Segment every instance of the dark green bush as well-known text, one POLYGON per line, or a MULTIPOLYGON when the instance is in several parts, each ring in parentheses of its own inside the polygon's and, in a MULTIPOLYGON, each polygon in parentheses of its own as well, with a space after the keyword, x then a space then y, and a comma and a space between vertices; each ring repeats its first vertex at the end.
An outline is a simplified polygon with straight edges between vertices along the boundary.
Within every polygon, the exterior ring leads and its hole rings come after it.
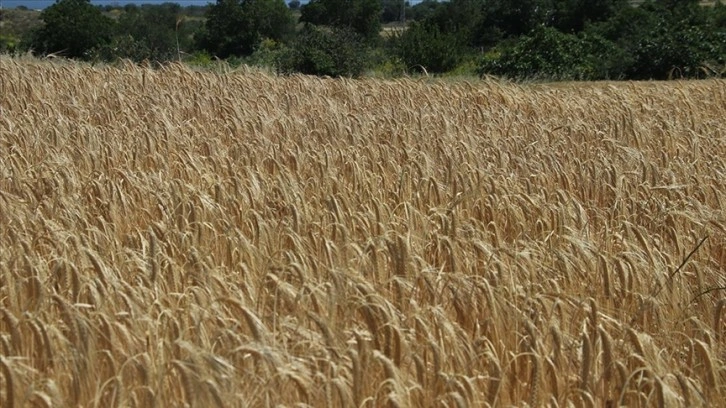
POLYGON ((198 37, 199 47, 220 58, 248 56, 252 54, 262 41, 267 38, 277 41, 287 41, 294 35, 294 20, 292 13, 283 0, 218 0, 216 4, 209 7, 205 28, 198 37))
POLYGON ((36 51, 43 53, 57 53, 70 58, 89 59, 89 53, 95 48, 110 43, 114 29, 114 21, 103 15, 101 9, 91 4, 89 0, 60 0, 42 12, 41 17, 44 24, 32 34, 31 47, 36 51))
POLYGON ((379 34, 381 29, 381 15, 383 11, 383 4, 381 0, 312 0, 302 7, 300 21, 306 23, 314 25, 335 27, 352 31, 370 44, 376 43, 380 38, 379 34))
POLYGON ((10 35, 0 34, 0 53, 12 53, 16 51, 19 41, 19 40, 10 35))
POLYGON ((362 38, 351 30, 342 28, 308 25, 298 34, 296 41, 279 56, 277 69, 282 73, 291 73, 295 72, 312 75, 339 77, 358 77, 365 68, 365 49, 362 38))
POLYGON ((437 25, 425 23, 414 22, 397 38, 395 51, 409 70, 423 67, 427 72, 436 73, 442 73, 454 69, 462 60, 463 52, 460 40, 455 33, 441 31, 437 25))
POLYGON ((491 74, 521 79, 576 80, 596 80, 621 78, 627 68, 625 55, 614 43, 596 34, 566 34, 549 27, 539 27, 529 34, 512 41, 503 43, 491 50, 482 60, 479 67, 479 75, 491 74))

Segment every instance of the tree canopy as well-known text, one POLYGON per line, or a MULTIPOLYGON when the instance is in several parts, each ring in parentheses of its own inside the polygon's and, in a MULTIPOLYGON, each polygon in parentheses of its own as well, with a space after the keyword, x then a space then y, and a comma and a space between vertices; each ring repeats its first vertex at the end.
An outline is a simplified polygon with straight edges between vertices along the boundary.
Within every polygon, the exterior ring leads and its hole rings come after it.
POLYGON ((211 6, 206 16, 205 30, 200 35, 200 46, 220 58, 250 55, 258 46, 262 40, 266 38, 278 41, 284 41, 290 39, 294 32, 294 19, 290 10, 285 4, 283 0, 217 0, 217 3, 211 6))
POLYGON ((309 3, 302 7, 300 21, 305 23, 349 29, 353 31, 368 41, 375 41, 379 36, 381 28, 381 17, 383 9, 381 0, 311 0, 309 3))
POLYGON ((92 5, 89 0, 60 0, 40 13, 44 24, 34 33, 31 45, 35 50, 45 53, 58 53, 71 58, 86 59, 90 50, 110 41, 114 28, 114 21, 104 15, 99 8, 92 5))

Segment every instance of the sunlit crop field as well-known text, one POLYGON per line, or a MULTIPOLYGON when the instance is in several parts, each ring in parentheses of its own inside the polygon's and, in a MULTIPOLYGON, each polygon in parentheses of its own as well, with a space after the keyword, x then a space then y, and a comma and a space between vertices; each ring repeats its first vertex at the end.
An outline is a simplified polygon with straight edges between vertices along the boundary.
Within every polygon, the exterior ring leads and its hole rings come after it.
POLYGON ((394 81, 321 79, 301 76, 279 77, 256 71, 199 72, 177 65, 154 69, 131 66, 90 66, 0 57, 0 406, 201 407, 333 407, 632 406, 685 407, 726 405, 726 81, 539 85, 403 79, 394 81))

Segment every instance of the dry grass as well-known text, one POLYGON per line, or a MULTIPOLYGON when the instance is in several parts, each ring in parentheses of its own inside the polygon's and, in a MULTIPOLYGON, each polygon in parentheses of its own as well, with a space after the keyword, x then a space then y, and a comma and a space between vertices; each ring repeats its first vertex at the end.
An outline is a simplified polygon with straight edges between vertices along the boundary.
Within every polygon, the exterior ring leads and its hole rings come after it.
POLYGON ((0 57, 0 406, 42 406, 418 406, 716 406, 726 404, 723 306, 726 292, 712 289, 725 286, 726 242, 726 81, 634 83, 523 87, 492 82, 470 83, 321 79, 299 76, 280 78, 257 72, 204 73, 173 65, 157 71, 135 67, 95 67, 0 57))

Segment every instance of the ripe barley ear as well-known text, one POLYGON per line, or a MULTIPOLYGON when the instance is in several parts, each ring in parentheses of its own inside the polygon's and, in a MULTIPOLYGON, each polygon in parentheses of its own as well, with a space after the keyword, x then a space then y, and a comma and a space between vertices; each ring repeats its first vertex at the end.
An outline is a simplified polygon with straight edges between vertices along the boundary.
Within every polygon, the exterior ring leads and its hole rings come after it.
POLYGON ((15 401, 14 394, 14 383, 13 374, 8 365, 7 361, 2 357, 0 357, 0 365, 2 369, 3 376, 5 377, 6 392, 5 393, 5 401, 3 405, 8 408, 14 408, 15 401))
POLYGON ((498 399, 498 397, 502 380, 502 372, 501 367, 496 357, 496 356, 490 354, 488 359, 489 365, 489 375, 490 379, 487 394, 487 401, 490 406, 495 406, 498 399))
POLYGON ((687 379, 683 375, 682 373, 677 373, 676 376, 678 382, 681 389, 682 395, 684 399, 684 406, 688 407, 691 406, 691 399, 690 386, 687 379))
POLYGON ((643 357, 645 355, 643 346, 638 335, 633 328, 628 328, 626 332, 628 338, 635 349, 636 352, 638 356, 643 357))
POLYGON ((717 376, 711 354, 703 342, 699 340, 694 340, 694 347, 695 351, 700 357, 703 363, 704 376, 708 385, 713 388, 717 386, 717 376))
POLYGON ((183 391, 184 389, 184 395, 187 402, 190 406, 194 406, 194 401, 196 400, 196 396, 195 389, 192 383, 191 375, 188 368, 186 367, 184 362, 177 360, 171 362, 173 368, 176 368, 181 380, 183 391))
POLYGON ((726 303, 726 299, 721 299, 715 307, 714 314, 713 332, 714 332, 716 343, 720 343, 721 335, 722 332, 721 323, 724 306, 726 303))
POLYGON ((584 392, 589 392, 590 386, 590 374, 592 367, 592 356, 593 352, 592 347, 589 336, 585 333, 583 333, 582 338, 582 361, 580 379, 580 387, 584 392))

